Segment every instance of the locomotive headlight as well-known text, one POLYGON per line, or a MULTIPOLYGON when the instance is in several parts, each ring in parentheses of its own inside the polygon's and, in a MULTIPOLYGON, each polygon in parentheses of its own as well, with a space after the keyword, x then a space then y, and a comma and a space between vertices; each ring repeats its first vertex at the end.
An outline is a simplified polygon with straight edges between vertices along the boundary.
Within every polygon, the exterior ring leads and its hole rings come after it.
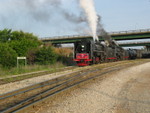
POLYGON ((84 45, 80 46, 83 48, 84 48, 84 45))

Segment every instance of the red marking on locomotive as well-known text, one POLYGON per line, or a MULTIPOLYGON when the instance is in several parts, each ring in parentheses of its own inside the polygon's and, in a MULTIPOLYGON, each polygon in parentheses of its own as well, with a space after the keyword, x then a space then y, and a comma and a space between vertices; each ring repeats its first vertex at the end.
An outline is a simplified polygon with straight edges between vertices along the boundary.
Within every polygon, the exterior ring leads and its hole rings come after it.
POLYGON ((96 57, 95 60, 96 62, 100 62, 100 58, 98 57, 96 57))
POLYGON ((125 56, 124 58, 129 58, 129 56, 125 56))
POLYGON ((76 61, 77 61, 77 65, 80 66, 85 66, 89 65, 89 61, 92 61, 92 59, 89 59, 89 54, 87 53, 77 53, 76 55, 76 59, 73 60, 76 61))
POLYGON ((77 53, 76 55, 76 59, 89 59, 89 54, 87 53, 77 53))
POLYGON ((118 59, 114 57, 108 57, 110 58, 106 58, 109 59, 118 59))

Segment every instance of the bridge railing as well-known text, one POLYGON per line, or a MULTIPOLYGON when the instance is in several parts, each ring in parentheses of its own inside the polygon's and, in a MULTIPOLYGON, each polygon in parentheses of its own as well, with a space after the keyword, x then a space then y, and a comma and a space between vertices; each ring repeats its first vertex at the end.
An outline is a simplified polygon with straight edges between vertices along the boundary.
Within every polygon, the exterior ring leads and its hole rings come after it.
MULTIPOLYGON (((56 39, 57 39, 67 38, 65 39, 69 38, 67 39, 71 38, 80 37, 78 38, 83 37, 90 37, 90 35, 65 35, 63 36, 58 36, 48 37, 38 38, 41 40, 56 39)), ((139 30, 134 30, 124 31, 114 32, 110 32, 107 34, 112 35, 119 34, 117 35, 122 34, 126 34, 137 33, 150 32, 150 29, 141 29, 139 30)))
POLYGON ((60 39, 65 38, 68 39, 66 38, 70 39, 69 38, 82 37, 89 37, 91 35, 66 35, 64 36, 58 36, 48 37, 38 38, 41 40, 56 39, 60 39))
POLYGON ((133 33, 137 33, 150 32, 150 29, 141 29, 137 30, 133 30, 125 31, 113 32, 109 32, 110 35, 117 34, 124 34, 133 33))
POLYGON ((124 45, 129 44, 142 44, 140 43, 145 44, 150 43, 150 41, 142 41, 138 42, 118 42, 119 45, 123 45, 126 44, 124 45))

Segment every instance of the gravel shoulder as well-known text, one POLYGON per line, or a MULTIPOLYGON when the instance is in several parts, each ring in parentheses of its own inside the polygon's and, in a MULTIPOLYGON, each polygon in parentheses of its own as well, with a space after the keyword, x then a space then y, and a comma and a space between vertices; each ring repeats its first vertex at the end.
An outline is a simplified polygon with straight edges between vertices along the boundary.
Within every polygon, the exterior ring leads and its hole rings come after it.
MULTIPOLYGON (((74 72, 77 72, 82 70, 91 68, 91 66, 88 66, 84 67, 77 67, 72 69, 68 69, 67 71, 58 72, 50 74, 39 76, 31 78, 25 79, 20 81, 12 82, 6 84, 0 85, 0 95, 5 93, 9 92, 22 88, 35 84, 49 80, 55 78, 62 76, 64 76, 66 74, 70 74, 74 72)), ((110 65, 111 66, 116 64, 125 63, 129 61, 119 61, 121 62, 117 62, 107 63, 99 64, 98 66, 100 65, 102 67, 106 67, 110 65)), ((25 74, 24 74, 25 76, 27 75, 25 74)))
POLYGON ((150 62, 143 64, 137 66, 131 67, 118 71, 111 73, 93 80, 87 82, 82 85, 78 86, 78 88, 73 88, 67 91, 54 96, 53 99, 47 101, 37 107, 36 112, 39 113, 150 113, 150 71, 149 66, 150 68, 150 62))
MULTIPOLYGON (((80 68, 76 68, 74 69, 69 70, 65 71, 59 72, 54 73, 41 76, 30 78, 23 80, 15 82, 8 83, 6 84, 0 85, 0 95, 5 93, 9 92, 22 88, 32 85, 37 83, 44 82, 44 81, 59 77, 59 76, 63 76, 63 75, 79 71, 81 70, 80 68)), ((85 67, 84 69, 88 68, 89 67, 85 67)))

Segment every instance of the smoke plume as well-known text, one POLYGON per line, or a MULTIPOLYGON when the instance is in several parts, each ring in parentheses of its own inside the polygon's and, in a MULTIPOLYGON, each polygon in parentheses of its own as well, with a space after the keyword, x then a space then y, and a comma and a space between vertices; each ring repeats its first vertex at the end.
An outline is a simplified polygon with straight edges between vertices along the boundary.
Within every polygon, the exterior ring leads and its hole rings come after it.
MULTIPOLYGON (((45 23, 49 21, 52 16, 54 12, 54 10, 53 10, 55 7, 57 10, 57 8, 59 9, 60 8, 62 4, 61 1, 63 0, 22 0, 22 4, 27 10, 28 8, 27 12, 33 19, 39 22, 43 22, 45 23), (47 9, 47 7, 49 7, 54 8, 52 9, 52 10, 47 9)), ((56 12, 56 9, 55 11, 56 12)))
POLYGON ((114 40, 113 41, 111 37, 106 31, 101 23, 101 17, 102 16, 98 15, 98 19, 97 30, 97 34, 102 36, 104 39, 106 45, 109 46, 113 46, 115 44, 116 46, 116 42, 114 40))
MULTIPOLYGON (((73 30, 73 32, 77 32, 78 29, 80 31, 77 33, 80 33, 85 30, 87 32, 84 32, 89 34, 89 33, 87 27, 86 28, 87 23, 89 24, 94 38, 94 40, 98 39, 95 31, 96 31, 96 26, 97 16, 93 16, 97 14, 96 13, 94 8, 94 4, 92 0, 80 0, 82 5, 84 6, 82 2, 85 2, 87 5, 88 6, 84 8, 90 9, 90 13, 85 13, 89 10, 86 11, 86 9, 84 12, 79 9, 79 12, 76 12, 75 14, 74 10, 68 10, 64 4, 68 2, 67 0, 6 0, 0 4, 0 23, 2 27, 6 27, 8 28, 25 30, 29 32, 34 32, 35 30, 38 34, 38 32, 44 32, 40 30, 39 31, 38 27, 45 29, 47 31, 48 31, 47 28, 54 29, 57 27, 59 28, 57 32, 65 27, 63 24, 61 27, 61 22, 62 24, 64 20, 65 21, 69 22, 67 26, 66 24, 67 28, 69 25, 73 28, 68 30, 73 30), (59 18, 60 16, 60 20, 58 20, 59 18), (56 22, 57 26, 55 24, 56 22), (88 16, 89 18, 86 17, 88 16), (82 31, 81 29, 82 26, 82 31)), ((79 4, 79 0, 72 0, 73 3, 76 3, 72 5, 77 5, 78 8, 79 4)), ((47 34, 45 33, 44 33, 42 34, 47 34)))
POLYGON ((82 14, 82 13, 78 16, 70 12, 62 7, 62 0, 31 0, 33 1, 29 0, 24 0, 25 6, 26 7, 28 8, 28 13, 37 21, 46 22, 54 15, 52 14, 58 13, 66 20, 72 23, 79 24, 87 21, 84 14, 82 14), (43 6, 47 5, 48 7, 52 7, 53 9, 51 11, 44 8, 46 7, 43 6))
POLYGON ((98 40, 97 31, 97 25, 98 19, 94 5, 94 4, 93 0, 79 0, 79 1, 81 8, 83 8, 84 11, 87 17, 88 23, 91 29, 94 41, 97 40, 98 40))
POLYGON ((85 16, 81 13, 80 16, 78 16, 72 13, 69 13, 69 12, 65 10, 61 10, 62 13, 61 13, 65 19, 73 23, 80 24, 80 23, 87 22, 87 20, 85 16))

